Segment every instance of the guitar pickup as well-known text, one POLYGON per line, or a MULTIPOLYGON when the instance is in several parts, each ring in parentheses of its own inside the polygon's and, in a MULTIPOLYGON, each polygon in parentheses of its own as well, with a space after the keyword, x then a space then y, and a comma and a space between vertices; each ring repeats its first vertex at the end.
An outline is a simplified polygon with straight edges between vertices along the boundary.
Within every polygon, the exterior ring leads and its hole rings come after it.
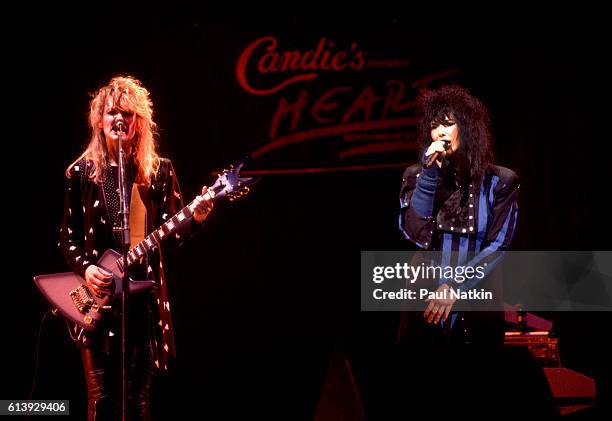
POLYGON ((92 307, 95 303, 93 296, 89 289, 85 285, 80 285, 80 286, 69 292, 69 294, 74 304, 78 311, 84 314, 92 307))

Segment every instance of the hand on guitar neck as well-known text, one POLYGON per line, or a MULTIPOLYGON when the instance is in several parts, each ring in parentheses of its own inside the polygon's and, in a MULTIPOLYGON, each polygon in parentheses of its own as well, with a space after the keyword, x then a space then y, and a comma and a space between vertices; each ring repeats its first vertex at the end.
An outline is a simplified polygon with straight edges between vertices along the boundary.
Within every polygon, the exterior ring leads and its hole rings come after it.
POLYGON ((208 191, 208 187, 204 186, 202 190, 202 194, 196 197, 193 203, 193 219, 199 223, 203 223, 206 218, 211 211, 214 205, 213 201, 213 197, 208 191))

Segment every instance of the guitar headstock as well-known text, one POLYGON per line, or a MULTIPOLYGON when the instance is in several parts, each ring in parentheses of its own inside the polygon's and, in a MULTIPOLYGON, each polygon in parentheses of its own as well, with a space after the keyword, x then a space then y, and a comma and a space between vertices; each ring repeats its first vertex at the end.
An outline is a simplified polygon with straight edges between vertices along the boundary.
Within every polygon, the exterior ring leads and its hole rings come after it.
POLYGON ((215 197, 227 196, 231 202, 246 195, 251 191, 249 187, 259 181, 259 177, 240 177, 240 171, 241 169, 248 159, 248 157, 245 157, 237 163, 224 170, 219 173, 215 182, 209 189, 215 191, 215 197))

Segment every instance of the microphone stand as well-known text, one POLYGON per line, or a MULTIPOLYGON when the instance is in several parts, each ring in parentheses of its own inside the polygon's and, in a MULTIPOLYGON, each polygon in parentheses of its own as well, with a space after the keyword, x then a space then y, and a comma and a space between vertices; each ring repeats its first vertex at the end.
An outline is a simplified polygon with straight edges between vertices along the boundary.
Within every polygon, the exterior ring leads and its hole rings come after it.
POLYGON ((119 170, 119 193, 120 198, 119 203, 122 224, 118 230, 122 235, 122 297, 121 326, 121 365, 122 387, 122 420, 127 421, 127 334, 127 317, 129 305, 129 290, 128 261, 127 257, 130 246, 129 211, 129 205, 127 193, 127 182, 125 174, 125 153, 123 147, 123 131, 124 127, 122 123, 118 123, 119 170))

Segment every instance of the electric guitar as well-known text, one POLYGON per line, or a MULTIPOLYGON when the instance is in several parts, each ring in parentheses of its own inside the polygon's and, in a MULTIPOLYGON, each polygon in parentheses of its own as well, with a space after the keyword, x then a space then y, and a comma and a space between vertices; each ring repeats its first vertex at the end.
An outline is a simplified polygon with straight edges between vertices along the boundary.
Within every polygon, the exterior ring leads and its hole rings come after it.
MULTIPOLYGON (((37 287, 50 303, 52 307, 58 310, 63 316, 88 332, 94 332, 103 322, 104 315, 110 312, 114 301, 120 299, 122 292, 122 284, 123 270, 126 266, 122 255, 114 250, 108 249, 96 263, 100 267, 113 274, 114 292, 100 296, 95 295, 83 278, 73 272, 67 272, 34 276, 34 281, 37 287)), ((127 255, 127 267, 136 262, 148 252, 158 246, 163 239, 174 234, 181 223, 192 216, 195 208, 195 199, 146 237, 141 242, 130 249, 127 255)), ((258 181, 256 177, 240 178, 240 171, 246 159, 242 159, 237 165, 233 165, 221 172, 212 186, 207 189, 213 200, 226 196, 232 201, 249 193, 249 186, 258 181)), ((129 287, 129 295, 154 288, 155 282, 134 280, 130 278, 129 287)))

